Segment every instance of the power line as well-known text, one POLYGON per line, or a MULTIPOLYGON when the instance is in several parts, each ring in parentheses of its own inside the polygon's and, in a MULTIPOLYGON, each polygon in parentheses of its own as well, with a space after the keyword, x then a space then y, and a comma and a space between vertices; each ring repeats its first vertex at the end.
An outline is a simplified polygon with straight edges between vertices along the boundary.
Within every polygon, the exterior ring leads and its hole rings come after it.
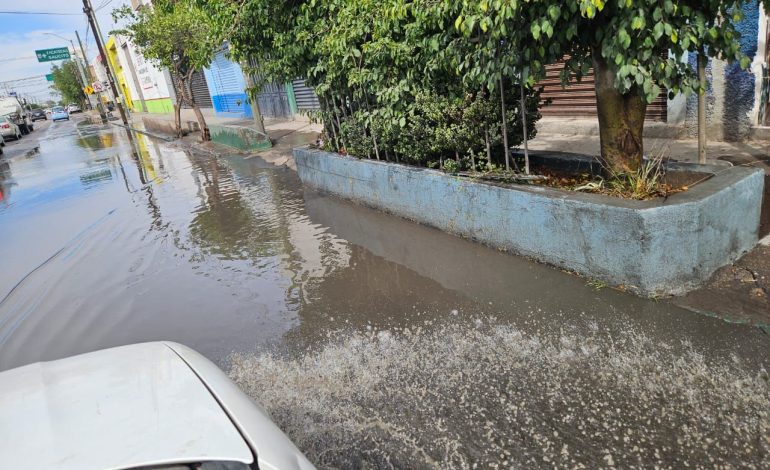
POLYGON ((97 11, 98 11, 109 5, 113 0, 105 0, 94 10, 97 11))
POLYGON ((52 12, 32 11, 0 11, 0 14, 24 15, 47 15, 70 16, 77 16, 81 14, 81 13, 52 12))
POLYGON ((0 84, 5 84, 14 82, 25 81, 38 78, 45 78, 45 75, 34 75, 36 76, 24 77, 24 78, 8 80, 4 81, 0 81, 0 84))
POLYGON ((26 56, 22 57, 18 57, 12 58, 0 59, 0 62, 7 62, 21 60, 34 59, 37 57, 35 56, 26 56))

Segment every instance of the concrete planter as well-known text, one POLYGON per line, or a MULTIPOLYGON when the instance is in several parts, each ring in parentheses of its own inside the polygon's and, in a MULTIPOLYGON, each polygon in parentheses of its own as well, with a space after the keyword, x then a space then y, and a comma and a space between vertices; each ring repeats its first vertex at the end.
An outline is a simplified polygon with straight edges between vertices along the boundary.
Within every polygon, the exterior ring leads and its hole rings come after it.
POLYGON ((762 171, 750 168, 685 165, 686 169, 715 175, 686 192, 673 195, 665 200, 635 201, 535 186, 501 187, 447 175, 438 171, 349 157, 305 148, 293 150, 299 175, 305 184, 332 194, 499 248, 615 285, 622 285, 643 296, 681 294, 697 287, 718 268, 731 262, 757 243, 764 180, 762 171))

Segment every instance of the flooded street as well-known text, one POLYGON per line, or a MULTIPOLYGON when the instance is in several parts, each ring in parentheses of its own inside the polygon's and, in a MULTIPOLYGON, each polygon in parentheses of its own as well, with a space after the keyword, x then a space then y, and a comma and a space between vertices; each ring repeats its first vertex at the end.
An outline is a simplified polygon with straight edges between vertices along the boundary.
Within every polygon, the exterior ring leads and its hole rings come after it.
POLYGON ((272 414, 278 424, 319 467, 349 468, 575 467, 718 466, 768 468, 770 460, 770 337, 759 329, 694 314, 663 301, 644 300, 610 289, 594 289, 582 278, 303 188, 294 170, 239 156, 218 158, 190 153, 174 145, 115 127, 66 122, 49 125, 28 138, 39 139, 39 153, 0 156, 0 370, 103 348, 145 341, 170 340, 189 345, 217 363, 272 414))

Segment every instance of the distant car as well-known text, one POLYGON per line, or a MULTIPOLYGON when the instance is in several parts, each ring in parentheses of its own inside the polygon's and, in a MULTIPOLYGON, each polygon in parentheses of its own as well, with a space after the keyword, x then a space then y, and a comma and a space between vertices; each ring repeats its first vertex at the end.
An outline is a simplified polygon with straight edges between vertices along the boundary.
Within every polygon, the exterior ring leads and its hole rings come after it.
POLYGON ((152 342, 108 349, 59 360, 28 365, 0 373, 0 469, 202 469, 250 470, 255 469, 302 470, 315 468, 271 420, 261 408, 249 399, 218 367, 196 352, 182 345, 169 342, 152 342))
POLYGON ((44 110, 42 109, 35 109, 31 111, 31 114, 30 119, 34 122, 38 120, 46 120, 48 119, 44 110))
POLYGON ((61 120, 65 120, 69 121, 70 117, 68 112, 66 111, 64 107, 58 106, 52 109, 51 119, 54 122, 61 120))
POLYGON ((9 117, 5 116, 0 116, 0 135, 5 139, 11 138, 15 140, 19 140, 23 136, 22 132, 17 124, 12 121, 9 117))
POLYGON ((50 116, 52 113, 52 109, 50 108, 46 108, 45 110, 45 114, 48 116, 50 116))
POLYGON ((24 108, 16 96, 5 96, 0 98, 0 116, 5 116, 13 123, 17 125, 22 135, 30 134, 34 128, 33 123, 29 118, 29 113, 24 108))
POLYGON ((70 104, 67 106, 67 110, 69 114, 80 113, 82 112, 81 108, 77 105, 73 103, 74 104, 70 104))

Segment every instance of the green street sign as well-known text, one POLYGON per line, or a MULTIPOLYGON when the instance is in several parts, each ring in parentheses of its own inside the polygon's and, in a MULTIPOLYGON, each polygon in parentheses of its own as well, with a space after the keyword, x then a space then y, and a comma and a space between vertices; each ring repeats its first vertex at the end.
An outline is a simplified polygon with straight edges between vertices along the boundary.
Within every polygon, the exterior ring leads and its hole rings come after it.
POLYGON ((54 81, 53 74, 46 74, 45 76, 47 81, 52 82, 54 81))
POLYGON ((70 54, 67 47, 61 47, 59 48, 55 48, 39 50, 35 51, 39 63, 40 62, 44 62, 62 60, 70 58, 70 54))

